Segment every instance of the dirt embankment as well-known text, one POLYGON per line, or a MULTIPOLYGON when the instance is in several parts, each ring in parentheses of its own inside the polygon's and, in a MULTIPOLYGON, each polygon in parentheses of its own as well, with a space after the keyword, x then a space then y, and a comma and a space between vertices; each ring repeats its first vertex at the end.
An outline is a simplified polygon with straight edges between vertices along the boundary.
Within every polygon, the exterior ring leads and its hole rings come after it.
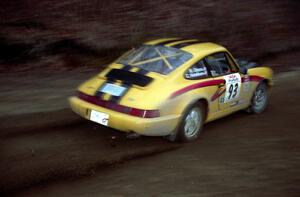
POLYGON ((224 45, 237 56, 243 56, 253 58, 258 58, 267 54, 299 48, 300 44, 298 37, 300 33, 300 17, 299 13, 300 3, 296 0, 271 2, 267 0, 259 1, 234 1, 229 3, 225 1, 199 1, 195 0, 189 1, 178 0, 174 1, 154 1, 144 2, 132 0, 128 1, 100 1, 92 0, 87 2, 79 0, 69 0, 62 2, 31 0, 21 0, 23 1, 0 2, 0 23, 0 72, 39 68, 68 69, 80 66, 97 66, 108 62, 120 54, 124 50, 149 39, 160 37, 182 37, 189 38, 194 37, 204 41, 211 41, 220 43, 224 45))

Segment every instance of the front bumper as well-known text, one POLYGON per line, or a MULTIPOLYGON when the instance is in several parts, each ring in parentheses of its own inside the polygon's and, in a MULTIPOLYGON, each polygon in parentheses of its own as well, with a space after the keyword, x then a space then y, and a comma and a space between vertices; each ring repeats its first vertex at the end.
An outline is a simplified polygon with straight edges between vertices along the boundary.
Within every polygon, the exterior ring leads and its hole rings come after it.
POLYGON ((109 116, 108 126, 115 129, 126 132, 134 132, 142 135, 151 136, 165 136, 171 134, 175 129, 179 120, 180 115, 170 115, 154 118, 144 118, 136 117, 115 111, 95 105, 80 99, 74 96, 69 98, 69 102, 71 107, 73 111, 82 117, 89 120, 90 116, 91 109, 108 114, 109 116))

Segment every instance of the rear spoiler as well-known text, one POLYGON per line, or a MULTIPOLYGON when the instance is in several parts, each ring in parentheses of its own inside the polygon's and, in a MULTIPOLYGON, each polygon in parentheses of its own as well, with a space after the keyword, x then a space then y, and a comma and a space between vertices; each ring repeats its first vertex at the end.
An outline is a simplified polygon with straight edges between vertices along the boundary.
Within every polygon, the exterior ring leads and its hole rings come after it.
POLYGON ((154 79, 150 77, 139 73, 132 72, 125 70, 117 69, 113 69, 106 74, 106 78, 109 80, 119 80, 123 82, 124 84, 129 85, 137 85, 143 87, 144 87, 150 84, 153 80, 154 79))

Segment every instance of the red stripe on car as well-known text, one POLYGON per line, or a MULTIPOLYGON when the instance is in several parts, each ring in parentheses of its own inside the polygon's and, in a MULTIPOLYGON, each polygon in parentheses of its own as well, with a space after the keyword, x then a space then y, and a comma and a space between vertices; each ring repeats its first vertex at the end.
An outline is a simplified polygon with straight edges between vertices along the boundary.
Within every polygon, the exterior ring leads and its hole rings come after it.
MULTIPOLYGON (((212 86, 218 85, 226 82, 225 81, 224 79, 216 79, 218 80, 213 80, 202 82, 196 83, 183 88, 176 91, 172 93, 170 97, 171 99, 176 97, 189 91, 200 88, 212 86)), ((241 80, 242 80, 242 83, 249 81, 253 81, 258 82, 262 81, 265 78, 258 76, 254 75, 246 77, 244 75, 241 80)), ((216 96, 219 96, 223 94, 225 92, 221 92, 223 93, 219 95, 214 95, 212 99, 214 99, 214 100, 219 97, 216 96)))
POLYGON ((242 79, 242 83, 249 81, 252 81, 259 82, 265 79, 265 78, 259 76, 253 75, 251 75, 247 77, 243 76, 242 79))
POLYGON ((159 110, 149 110, 134 108, 121 105, 110 101, 102 100, 100 97, 88 95, 82 92, 78 91, 78 98, 80 98, 80 99, 93 104, 99 106, 115 111, 133 116, 144 118, 155 118, 160 116, 160 114, 159 110))
POLYGON ((259 82, 265 79, 263 77, 252 75, 254 76, 250 76, 250 81, 254 81, 259 82))
POLYGON ((217 99, 225 92, 226 88, 224 86, 223 90, 222 88, 219 88, 213 96, 212 95, 211 101, 215 101, 217 99))
POLYGON ((219 85, 220 84, 225 83, 225 80, 223 79, 219 79, 217 80, 213 80, 201 82, 193 84, 178 90, 171 94, 170 98, 174 98, 189 91, 200 88, 206 87, 219 85))

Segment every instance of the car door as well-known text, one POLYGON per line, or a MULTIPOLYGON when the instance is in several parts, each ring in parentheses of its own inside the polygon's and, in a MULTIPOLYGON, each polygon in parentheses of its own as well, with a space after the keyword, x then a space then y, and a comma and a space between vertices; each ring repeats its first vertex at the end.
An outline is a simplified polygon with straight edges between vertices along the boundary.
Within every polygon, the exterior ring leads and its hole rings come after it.
POLYGON ((238 69, 234 63, 229 55, 225 52, 218 52, 205 57, 205 61, 208 66, 211 76, 216 80, 223 80, 223 83, 220 84, 216 93, 218 94, 218 108, 219 112, 229 110, 229 111, 237 109, 238 105, 244 99, 242 77, 243 77, 238 71, 238 69))

